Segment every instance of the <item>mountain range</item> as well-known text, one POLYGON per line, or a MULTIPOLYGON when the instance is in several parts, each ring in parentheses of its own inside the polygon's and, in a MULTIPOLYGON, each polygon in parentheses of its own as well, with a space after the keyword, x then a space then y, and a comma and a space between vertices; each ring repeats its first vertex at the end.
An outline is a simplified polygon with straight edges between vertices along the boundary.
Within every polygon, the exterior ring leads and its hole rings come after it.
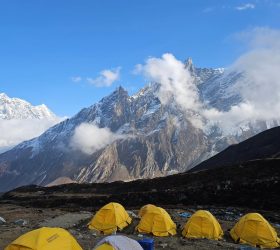
POLYGON ((1 130, 0 139, 0 153, 4 152, 12 148, 23 141, 31 139, 38 136, 44 132, 49 128, 60 121, 62 120, 58 117, 44 104, 36 106, 31 105, 30 103, 24 100, 17 98, 11 98, 4 93, 0 93, 0 132, 1 130))
MULTIPOLYGON (((163 206, 173 207, 187 206, 191 205, 198 206, 242 207, 248 210, 273 210, 279 212, 280 199, 280 170, 279 166, 280 160, 280 149, 279 145, 280 139, 280 127, 276 127, 260 133, 238 144, 232 146, 198 165, 187 172, 153 179, 137 180, 129 182, 125 182, 119 181, 111 183, 101 183, 81 184, 73 183, 65 185, 59 185, 61 182, 54 183, 48 187, 41 187, 33 185, 18 188, 4 194, 0 202, 4 204, 7 203, 17 204, 23 206, 66 208, 71 204, 71 209, 76 207, 78 210, 82 207, 87 208, 99 207, 113 200, 126 206, 135 207, 153 203, 163 206)), ((222 211, 222 214, 228 214, 222 211)))
POLYGON ((45 105, 44 104, 36 106, 33 106, 28 102, 24 100, 17 98, 11 98, 4 93, 0 93, 0 120, 7 120, 16 119, 20 120, 27 119, 55 119, 56 117, 54 113, 45 105))
MULTIPOLYGON (((83 109, 73 117, 65 120, 49 129, 39 137, 23 142, 12 149, 0 155, 0 190, 5 191, 20 186, 30 184, 45 185, 59 178, 70 178, 76 182, 109 182, 119 180, 127 181, 142 178, 150 178, 183 172, 188 170, 231 145, 242 141, 260 132, 275 126, 279 125, 279 121, 247 121, 232 129, 230 133, 226 133, 216 124, 205 130, 195 126, 190 120, 198 115, 194 110, 190 110, 186 113, 173 97, 169 103, 163 103, 158 96, 162 83, 153 82, 131 97, 122 87, 118 87, 113 93, 91 106, 83 109)), ((237 72, 227 72, 223 69, 199 68, 195 67, 189 58, 185 65, 185 69, 189 71, 193 78, 198 90, 201 102, 220 111, 228 111, 232 106, 241 102, 243 98, 231 89, 242 78, 242 74, 237 72)))

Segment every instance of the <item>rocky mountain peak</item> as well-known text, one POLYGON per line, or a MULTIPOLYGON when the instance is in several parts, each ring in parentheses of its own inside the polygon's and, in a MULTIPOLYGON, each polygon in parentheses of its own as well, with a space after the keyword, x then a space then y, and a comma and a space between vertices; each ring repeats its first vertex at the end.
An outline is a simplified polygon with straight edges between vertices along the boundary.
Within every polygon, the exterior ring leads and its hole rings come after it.
POLYGON ((188 57, 186 61, 185 62, 185 68, 188 69, 192 74, 194 72, 195 68, 193 64, 193 61, 191 57, 188 57))
POLYGON ((127 91, 120 85, 120 86, 116 88, 115 93, 120 96, 128 97, 129 96, 127 91))
POLYGON ((103 98, 104 99, 120 99, 129 97, 128 92, 121 86, 118 87, 109 95, 103 98))
POLYGON ((121 86, 119 86, 109 95, 103 98, 102 99, 99 103, 102 107, 106 109, 110 106, 115 105, 115 103, 122 103, 126 102, 129 98, 128 92, 121 86))

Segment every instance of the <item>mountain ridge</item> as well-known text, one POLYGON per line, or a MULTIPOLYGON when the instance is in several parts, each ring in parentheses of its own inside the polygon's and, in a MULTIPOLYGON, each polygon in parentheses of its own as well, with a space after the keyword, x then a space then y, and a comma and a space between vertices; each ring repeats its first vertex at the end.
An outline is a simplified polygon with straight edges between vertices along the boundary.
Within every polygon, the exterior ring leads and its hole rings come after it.
POLYGON ((10 98, 7 94, 3 93, 0 93, 0 119, 6 120, 15 119, 42 119, 46 118, 51 119, 55 119, 55 114, 44 104, 39 105, 35 106, 32 105, 28 102, 22 99, 18 98, 10 98))
MULTIPOLYGON (((195 127, 189 119, 197 114, 191 110, 186 114, 173 98, 168 104, 163 104, 158 96, 158 91, 161 87, 160 83, 152 83, 143 88, 134 95, 130 96, 122 87, 117 88, 111 95, 103 98, 97 103, 83 109, 74 116, 52 127, 39 137, 20 144, 11 150, 0 155, 0 190, 6 190, 23 185, 31 184, 45 185, 62 176, 68 177, 77 182, 109 182, 119 180, 133 180, 141 178, 152 178, 186 171, 225 148, 229 145, 243 140, 259 132, 268 128, 268 124, 261 122, 253 126, 248 126, 240 132, 225 136, 219 130, 214 128, 206 133, 202 129, 195 127), (81 124, 90 124, 95 129, 107 129, 108 134, 116 138, 88 155, 79 150, 71 147, 72 138, 81 124)), ((220 69, 197 68, 190 62, 195 82, 199 90, 201 100, 209 106, 225 110, 240 101, 240 97, 228 89, 242 76, 238 73, 228 73, 220 69)), ((92 138, 88 143, 92 143, 96 139, 92 138)))
POLYGON ((257 160, 262 159, 280 159, 280 127, 275 127, 262 132, 246 140, 234 145, 230 146, 223 151, 196 166, 190 171, 198 171, 208 169, 216 168, 224 166, 228 166, 241 164, 244 162, 257 160))
POLYGON ((38 136, 44 132, 49 128, 60 121, 61 121, 61 118, 56 116, 45 104, 35 106, 25 100, 18 98, 10 98, 6 93, 0 93, 0 132, 1 130, 0 139, 0 153, 7 151, 22 142, 28 140, 38 136))

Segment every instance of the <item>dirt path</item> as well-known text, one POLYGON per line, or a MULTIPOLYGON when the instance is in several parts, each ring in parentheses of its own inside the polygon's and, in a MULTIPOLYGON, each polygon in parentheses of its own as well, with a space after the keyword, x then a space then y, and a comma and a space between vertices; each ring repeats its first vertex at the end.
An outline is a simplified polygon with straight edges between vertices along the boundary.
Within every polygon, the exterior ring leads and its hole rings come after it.
POLYGON ((72 227, 78 224, 82 221, 86 220, 88 221, 92 216, 92 214, 88 212, 82 212, 80 213, 68 213, 56 216, 57 217, 52 218, 48 218, 46 219, 42 222, 40 222, 38 226, 41 227, 59 227, 67 229, 72 227))

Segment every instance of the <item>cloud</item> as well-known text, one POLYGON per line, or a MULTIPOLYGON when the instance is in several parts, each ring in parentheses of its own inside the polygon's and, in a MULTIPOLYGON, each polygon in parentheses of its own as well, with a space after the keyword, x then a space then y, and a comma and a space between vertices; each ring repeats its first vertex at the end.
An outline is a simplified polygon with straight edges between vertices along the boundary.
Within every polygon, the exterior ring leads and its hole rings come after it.
POLYGON ((119 66, 118 68, 109 70, 108 69, 101 71, 99 76, 96 78, 87 78, 87 82, 91 84, 96 86, 97 87, 108 87, 112 85, 115 81, 119 80, 120 76, 120 72, 121 68, 119 66))
POLYGON ((242 42, 247 46, 247 50, 249 51, 263 49, 279 48, 280 31, 277 29, 272 29, 268 27, 255 27, 255 28, 243 31, 238 33, 233 36, 238 42, 242 42))
POLYGON ((53 120, 45 119, 32 119, 20 120, 16 119, 6 120, 0 120, 0 153, 1 153, 10 149, 23 141, 31 139, 40 135, 52 126, 61 121, 62 120, 58 118, 53 120))
POLYGON ((228 71, 239 72, 243 75, 232 89, 233 91, 241 96, 243 100, 240 104, 231 107, 231 109, 227 112, 220 112, 214 109, 203 111, 207 118, 213 121, 218 121, 223 127, 225 131, 230 131, 232 126, 233 127, 249 121, 262 120, 279 120, 280 118, 280 62, 280 31, 267 28, 257 28, 241 33, 240 36, 248 46, 248 51, 242 55, 229 67, 228 71))
POLYGON ((255 7, 255 5, 251 3, 248 3, 235 7, 236 10, 241 11, 250 9, 254 9, 255 7))
POLYGON ((76 128, 70 142, 70 147, 75 150, 79 150, 84 153, 87 154, 91 154, 103 148, 111 143, 116 140, 125 138, 123 137, 125 136, 111 132, 109 128, 99 128, 98 126, 91 124, 87 123, 83 123, 76 127, 76 128))
POLYGON ((72 79, 71 80, 76 83, 79 82, 83 81, 82 80, 82 77, 78 76, 74 76, 70 78, 72 79))
POLYGON ((231 107, 229 111, 222 111, 208 106, 200 101, 197 87, 193 78, 182 62, 178 60, 171 54, 165 54, 160 58, 149 58, 144 65, 136 65, 136 71, 143 74, 150 81, 160 83, 160 88, 158 96, 163 104, 169 103, 174 99, 187 114, 186 118, 190 120, 196 127, 206 129, 213 125, 218 124, 225 133, 230 133, 234 130, 237 131, 239 127, 258 120, 267 121, 280 120, 280 31, 267 28, 256 28, 239 34, 238 37, 246 43, 247 47, 247 52, 237 58, 233 64, 225 70, 225 75, 234 72, 243 75, 229 90, 232 94, 241 96, 242 102, 231 107))
MULTIPOLYGON (((136 65, 135 72, 142 73, 149 81, 160 83, 160 89, 158 95, 159 99, 163 104, 167 104, 171 102, 174 97, 176 102, 183 110, 187 112, 192 111, 197 111, 201 109, 201 104, 199 100, 199 94, 193 78, 190 73, 185 67, 184 63, 176 59, 172 54, 167 53, 163 54, 161 58, 156 58, 152 57, 147 60, 144 65, 136 65)), ((198 126, 201 125, 199 120, 193 116, 190 116, 191 121, 198 126)))

